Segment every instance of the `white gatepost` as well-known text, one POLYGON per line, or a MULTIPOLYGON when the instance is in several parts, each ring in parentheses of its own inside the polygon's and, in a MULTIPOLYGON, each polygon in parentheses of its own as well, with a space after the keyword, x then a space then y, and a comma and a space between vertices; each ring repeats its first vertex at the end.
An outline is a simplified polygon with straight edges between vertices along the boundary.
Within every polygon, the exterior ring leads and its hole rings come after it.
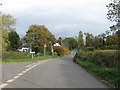
POLYGON ((31 55, 32 53, 32 58, 35 56, 33 54, 36 52, 32 52, 31 48, 30 50, 31 55))

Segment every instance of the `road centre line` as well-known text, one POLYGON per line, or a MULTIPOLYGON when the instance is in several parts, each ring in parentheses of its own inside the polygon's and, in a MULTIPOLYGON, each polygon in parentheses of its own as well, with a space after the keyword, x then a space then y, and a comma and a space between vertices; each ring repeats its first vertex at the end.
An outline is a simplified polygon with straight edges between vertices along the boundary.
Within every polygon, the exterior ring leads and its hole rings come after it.
POLYGON ((10 83, 8 82, 12 82, 16 79, 11 79, 6 82, 10 83))
POLYGON ((9 84, 5 83, 0 85, 0 89, 3 88, 9 84))

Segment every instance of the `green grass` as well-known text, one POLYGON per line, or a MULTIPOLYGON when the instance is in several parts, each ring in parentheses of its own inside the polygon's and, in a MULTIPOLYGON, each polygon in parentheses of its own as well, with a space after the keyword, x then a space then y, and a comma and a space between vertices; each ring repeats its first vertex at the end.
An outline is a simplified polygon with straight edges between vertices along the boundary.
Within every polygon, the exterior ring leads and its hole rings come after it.
POLYGON ((21 59, 8 59, 0 60, 0 62, 5 63, 20 62, 24 62, 31 61, 37 61, 51 58, 56 58, 60 56, 44 56, 46 57, 42 56, 38 56, 40 57, 29 58, 21 59))
POLYGON ((75 63, 77 63, 88 70, 89 71, 93 72, 98 76, 102 78, 104 80, 105 80, 110 83, 114 86, 116 87, 120 86, 120 72, 118 75, 118 69, 116 68, 110 68, 102 67, 98 66, 93 63, 86 61, 80 61, 79 59, 75 61, 77 62, 75 63))

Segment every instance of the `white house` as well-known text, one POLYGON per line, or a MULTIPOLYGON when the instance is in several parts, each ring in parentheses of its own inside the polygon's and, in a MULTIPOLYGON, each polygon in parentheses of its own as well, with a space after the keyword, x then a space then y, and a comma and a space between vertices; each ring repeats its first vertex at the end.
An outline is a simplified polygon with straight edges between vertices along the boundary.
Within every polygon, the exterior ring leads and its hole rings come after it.
POLYGON ((30 48, 26 48, 22 47, 21 49, 17 49, 18 51, 23 52, 29 52, 30 48))
POLYGON ((58 43, 56 43, 52 46, 62 46, 58 43))

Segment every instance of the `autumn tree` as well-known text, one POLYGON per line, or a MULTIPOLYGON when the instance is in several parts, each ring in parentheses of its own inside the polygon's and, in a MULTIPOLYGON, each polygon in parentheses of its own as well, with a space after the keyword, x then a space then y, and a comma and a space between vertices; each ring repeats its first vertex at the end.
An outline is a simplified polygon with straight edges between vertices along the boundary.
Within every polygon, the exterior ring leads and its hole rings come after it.
POLYGON ((28 47, 32 48, 32 51, 33 49, 36 53, 40 51, 42 52, 43 50, 43 45, 46 44, 47 44, 48 47, 50 47, 51 43, 53 44, 56 40, 54 36, 55 35, 51 35, 53 34, 43 25, 31 25, 26 33, 25 37, 23 39, 24 45, 28 47))

